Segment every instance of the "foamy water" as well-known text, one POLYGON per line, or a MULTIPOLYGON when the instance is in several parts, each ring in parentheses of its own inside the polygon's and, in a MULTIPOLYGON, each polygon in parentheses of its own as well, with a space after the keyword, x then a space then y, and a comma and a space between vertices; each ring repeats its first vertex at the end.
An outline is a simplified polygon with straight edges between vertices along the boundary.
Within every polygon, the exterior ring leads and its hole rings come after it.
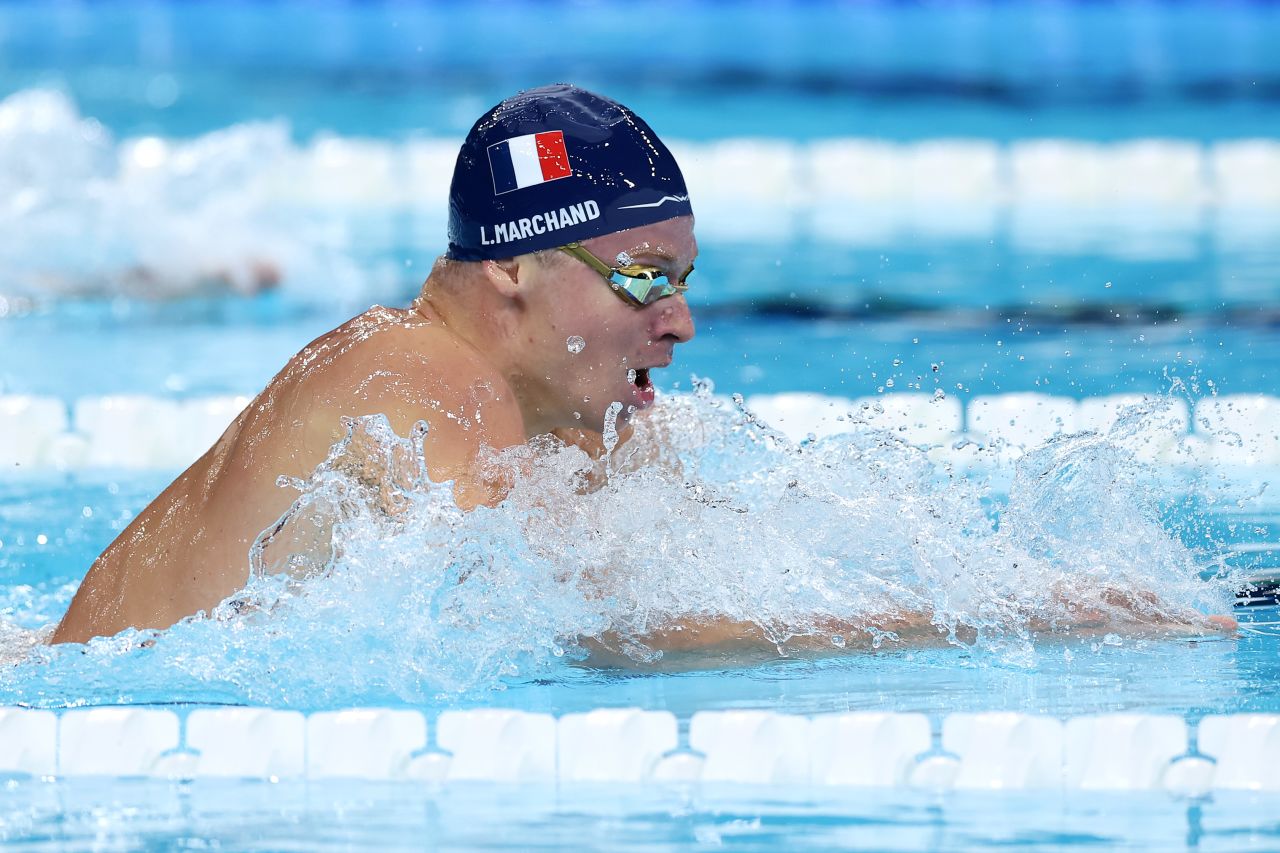
POLYGON ((549 439, 496 456, 489 463, 514 486, 502 505, 463 513, 454 505, 449 485, 430 482, 414 438, 395 435, 380 416, 359 419, 307 481, 281 484, 300 493, 281 532, 260 537, 251 585, 230 604, 164 632, 131 632, 85 645, 35 649, 28 661, 0 675, 11 700, 38 685, 42 703, 108 693, 135 701, 183 696, 317 707, 372 694, 416 703, 553 675, 598 642, 637 666, 669 665, 652 633, 681 620, 729 620, 754 624, 771 655, 910 646, 892 632, 903 614, 919 614, 937 641, 966 646, 994 666, 1034 667, 1039 657, 1034 630, 1088 630, 1114 644, 1154 623, 1195 621, 1197 612, 1227 612, 1228 589, 1198 579, 1206 554, 1192 551, 1160 519, 1171 497, 1131 450, 1161 428, 1158 405, 1130 412, 1109 435, 1084 434, 1056 439, 1019 460, 997 522, 989 485, 951 473, 890 433, 869 430, 796 446, 704 386, 694 393, 666 396, 611 458, 594 464, 582 451, 549 439), (295 545, 318 532, 329 547, 303 553, 295 545))
POLYGON ((72 297, 115 297, 167 298, 206 294, 252 293, 284 286, 303 297, 321 281, 328 300, 361 294, 376 272, 358 269, 351 257, 348 216, 281 204, 269 183, 274 176, 286 181, 288 169, 300 156, 285 122, 243 123, 190 140, 149 137, 118 140, 98 120, 82 115, 67 96, 53 89, 22 91, 0 102, 0 226, 9 237, 0 246, 0 298, 19 305, 72 297))

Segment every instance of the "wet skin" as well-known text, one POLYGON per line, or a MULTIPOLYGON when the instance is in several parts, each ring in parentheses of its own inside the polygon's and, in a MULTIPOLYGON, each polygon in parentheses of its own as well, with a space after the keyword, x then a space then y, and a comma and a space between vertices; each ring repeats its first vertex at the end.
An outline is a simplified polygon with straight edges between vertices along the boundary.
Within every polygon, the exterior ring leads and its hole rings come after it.
MULTIPOLYGON (((288 510, 297 493, 276 484, 281 475, 304 479, 345 434, 342 418, 384 413, 397 433, 407 435, 419 419, 429 425, 423 448, 432 480, 455 482, 455 501, 465 509, 501 502, 505 485, 487 478, 478 462, 488 449, 502 450, 549 431, 596 451, 609 403, 622 403, 617 425, 650 402, 652 390, 638 387, 627 372, 670 365, 675 346, 694 336, 693 322, 682 294, 636 309, 615 295, 596 271, 563 254, 552 252, 513 259, 437 268, 409 309, 372 308, 300 350, 225 432, 217 443, 158 496, 94 562, 51 641, 79 642, 131 628, 166 628, 185 617, 214 607, 248 582, 250 546, 288 510), (576 334, 587 342, 581 352, 571 352, 565 341, 576 334)), ((623 251, 678 278, 698 253, 690 216, 583 241, 596 256, 611 262, 623 251)))

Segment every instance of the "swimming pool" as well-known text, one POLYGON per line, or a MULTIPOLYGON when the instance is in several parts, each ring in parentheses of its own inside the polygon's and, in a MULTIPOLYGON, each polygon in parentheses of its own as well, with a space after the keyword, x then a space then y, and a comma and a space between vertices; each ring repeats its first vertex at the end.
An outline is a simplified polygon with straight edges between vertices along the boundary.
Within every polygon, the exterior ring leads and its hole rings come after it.
MULTIPOLYGON (((1256 606, 1238 638, 1159 639, 1103 630, 1032 642, 1026 614, 1071 618, 1055 589, 1120 584, 1159 590, 1173 607, 1227 611, 1242 576, 1277 569, 1275 477, 1280 145, 1275 139, 1278 12, 1267 5, 958 6, 762 4, 730 16, 717 4, 681 6, 672 49, 689 60, 638 68, 607 61, 634 17, 672 11, 513 4, 484 29, 458 5, 103 5, 0 5, 0 183, 9 193, 0 298, 0 612, 13 645, 60 616, 90 560, 301 345, 372 301, 406 302, 440 246, 443 182, 466 121, 510 88, 567 75, 633 102, 675 140, 699 206, 698 335, 663 379, 663 418, 686 438, 683 477, 629 473, 549 519, 519 495, 503 510, 456 518, 429 488, 417 494, 417 524, 381 529, 347 505, 347 557, 304 593, 263 582, 254 591, 273 616, 215 619, 55 652, 4 669, 0 705, 33 709, 1 720, 0 758, 27 748, 3 794, 0 839, 37 846, 408 846, 811 849, 1275 847, 1274 772, 1221 745, 1252 740, 1255 760, 1275 753, 1269 715, 1277 715, 1275 608, 1256 606), (623 673, 577 666, 570 637, 685 607, 779 621, 798 613, 869 614, 885 602, 932 605, 958 633, 955 646, 687 662, 670 672, 623 673), (371 760, 326 779, 324 749, 374 736, 399 750, 395 773, 371 760), (560 62, 523 49, 553 20, 568 28, 560 62), (868 788, 828 783, 832 755, 846 771, 898 769, 868 788), (527 759, 527 782, 473 749, 495 741, 527 759), (622 565, 640 584, 590 588, 590 565, 622 565), (653 776, 673 737, 706 757, 653 776), (349 707, 406 713, 323 726, 349 707), (845 720, 877 741, 878 753, 827 715, 894 714, 845 720), (650 717, 580 718, 600 708, 655 711, 650 717), (483 46, 493 38, 521 47, 498 65, 483 46), (228 779, 195 751, 219 743, 228 779), (534 549, 520 525, 540 524, 550 545, 534 549), (573 770, 592 750, 604 776, 573 770), (632 779, 624 744, 650 768, 632 779), (782 435, 740 412, 734 393, 782 435), (1216 782, 1194 758, 1217 758, 1216 782)), ((553 494, 576 460, 550 452, 537 460, 540 488, 553 494)))

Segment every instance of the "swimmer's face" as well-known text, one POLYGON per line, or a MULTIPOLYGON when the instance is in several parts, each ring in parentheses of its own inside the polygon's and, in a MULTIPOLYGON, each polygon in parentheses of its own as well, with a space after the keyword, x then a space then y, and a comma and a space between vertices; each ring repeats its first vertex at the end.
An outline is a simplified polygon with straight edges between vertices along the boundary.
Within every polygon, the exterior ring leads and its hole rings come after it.
MULTIPOLYGON (((601 430, 611 403, 621 403, 617 424, 622 425, 634 411, 650 406, 654 398, 651 371, 671 365, 676 345, 692 339, 695 329, 685 297, 678 293, 640 307, 617 296, 598 271, 560 251, 543 254, 538 283, 530 291, 530 314, 539 327, 526 343, 539 348, 535 356, 546 385, 541 404, 546 409, 541 414, 555 425, 601 430)), ((693 263, 698 250, 691 215, 582 241, 584 247, 611 267, 629 262, 655 266, 673 281, 679 281, 693 263)))

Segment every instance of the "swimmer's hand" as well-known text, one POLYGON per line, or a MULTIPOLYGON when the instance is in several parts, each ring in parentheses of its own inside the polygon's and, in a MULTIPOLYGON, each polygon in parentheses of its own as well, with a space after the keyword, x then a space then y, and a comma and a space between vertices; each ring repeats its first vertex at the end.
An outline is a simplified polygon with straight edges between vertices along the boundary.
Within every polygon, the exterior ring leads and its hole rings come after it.
POLYGON ((1053 588, 1053 598, 1067 613, 1067 618, 1031 616, 1030 628, 1036 634, 1065 634, 1083 635, 1116 632, 1131 636, 1171 637, 1182 636, 1206 636, 1235 633, 1238 627, 1235 619, 1225 615, 1204 615, 1184 607, 1171 605, 1152 592, 1145 590, 1132 591, 1108 584, 1089 591, 1085 596, 1078 590, 1071 590, 1062 582, 1053 588))

